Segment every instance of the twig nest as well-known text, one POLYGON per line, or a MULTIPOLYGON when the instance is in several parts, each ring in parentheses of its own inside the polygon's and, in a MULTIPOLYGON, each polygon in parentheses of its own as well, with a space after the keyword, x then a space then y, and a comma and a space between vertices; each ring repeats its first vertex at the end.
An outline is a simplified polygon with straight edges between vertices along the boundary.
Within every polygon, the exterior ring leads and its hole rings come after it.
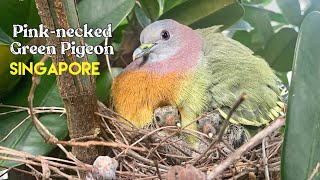
POLYGON ((185 168, 181 166, 175 165, 177 166, 174 166, 168 170, 167 177, 166 179, 169 180, 205 180, 206 178, 205 174, 201 171, 193 166, 189 165, 185 168))
POLYGON ((86 177, 86 180, 107 180, 116 179, 116 170, 118 166, 118 162, 113 158, 111 158, 108 156, 99 156, 95 161, 93 164, 93 168, 92 172, 89 172, 86 177))

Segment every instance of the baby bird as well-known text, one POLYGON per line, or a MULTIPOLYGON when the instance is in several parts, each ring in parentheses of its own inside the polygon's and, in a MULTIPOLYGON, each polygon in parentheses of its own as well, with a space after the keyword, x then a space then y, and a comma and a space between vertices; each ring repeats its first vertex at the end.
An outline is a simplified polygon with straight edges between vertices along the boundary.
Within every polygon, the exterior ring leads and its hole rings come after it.
MULTIPOLYGON (((177 108, 173 106, 169 105, 166 106, 160 107, 155 109, 154 111, 153 118, 153 124, 151 128, 158 128, 168 126, 175 126, 181 129, 181 125, 180 114, 177 108)), ((167 154, 169 154, 179 156, 191 156, 192 154, 191 150, 185 147, 186 146, 181 146, 179 143, 183 144, 185 143, 185 137, 184 135, 179 133, 179 134, 173 136, 169 138, 170 141, 175 142, 180 142, 175 144, 174 147, 170 145, 163 146, 160 150, 161 151, 167 154)), ((180 159, 172 158, 168 157, 169 163, 175 164, 179 164, 183 162, 184 161, 180 159)), ((161 136, 170 136, 170 133, 166 131, 162 131, 158 133, 161 136)))
POLYGON ((217 135, 220 130, 221 125, 222 127, 223 120, 221 116, 220 116, 218 112, 216 113, 207 113, 202 115, 204 116, 200 118, 196 121, 198 130, 199 131, 207 135, 211 138, 215 135, 217 135))
MULTIPOLYGON (((213 111, 204 115, 204 116, 198 119, 197 122, 198 131, 208 135, 211 138, 217 135, 218 135, 219 132, 222 126, 224 119, 220 116, 218 112, 213 111)), ((248 141, 249 137, 250 137, 249 133, 242 125, 238 125, 230 124, 227 128, 224 135, 223 134, 223 139, 227 141, 235 149, 239 148, 241 145, 248 141)))
POLYGON ((155 109, 153 117, 156 127, 172 126, 176 126, 180 128, 181 126, 180 114, 177 108, 169 105, 167 106, 160 107, 156 109, 155 109))
POLYGON ((235 149, 237 149, 238 148, 249 140, 251 136, 247 129, 244 126, 240 125, 235 125, 231 124, 230 126, 229 124, 227 131, 224 136, 224 137, 229 144, 235 149))
MULTIPOLYGON (((177 108, 173 106, 168 105, 155 109, 153 117, 155 126, 156 128, 167 126, 176 126, 180 128, 181 126, 180 114, 177 108)), ((216 111, 212 111, 214 112, 209 112, 205 114, 200 118, 196 121, 197 125, 198 131, 208 135, 209 138, 212 138, 218 135, 224 120, 222 116, 216 111)), ((238 125, 230 124, 227 128, 224 135, 223 134, 223 139, 227 141, 232 147, 236 149, 246 142, 247 142, 250 136, 248 132, 242 125, 238 125)))

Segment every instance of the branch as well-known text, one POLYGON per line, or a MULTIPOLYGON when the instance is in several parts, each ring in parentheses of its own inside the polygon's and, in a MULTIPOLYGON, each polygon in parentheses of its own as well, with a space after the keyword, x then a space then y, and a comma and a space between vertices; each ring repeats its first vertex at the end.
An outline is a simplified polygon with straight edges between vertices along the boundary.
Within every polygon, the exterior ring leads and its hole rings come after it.
POLYGON ((252 138, 246 143, 236 150, 233 154, 229 155, 227 159, 226 159, 222 162, 209 173, 208 178, 209 179, 213 179, 216 177, 226 169, 233 163, 240 158, 244 153, 248 151, 259 143, 268 135, 275 131, 279 128, 285 124, 285 119, 286 118, 282 117, 276 120, 270 125, 261 131, 256 135, 252 138))
POLYGON ((320 162, 318 163, 317 164, 317 165, 312 172, 309 178, 308 179, 308 180, 312 180, 312 179, 319 170, 320 166, 320 162))
MULTIPOLYGON (((60 95, 62 97, 66 111, 68 128, 71 139, 87 136, 94 135, 97 129, 100 129, 100 118, 94 114, 98 109, 95 88, 95 77, 90 75, 73 75, 68 72, 63 72, 61 76, 57 76, 57 84, 60 95)), ((79 28, 80 24, 76 8, 75 0, 35 0, 40 18, 44 26, 50 30, 59 29, 79 28)), ((96 157, 105 153, 105 148, 101 146, 96 146, 88 148, 79 147, 75 145, 72 149, 73 154, 83 162, 91 164, 96 158, 96 157)), ((49 37, 46 40, 48 45, 56 47, 57 52, 61 51, 61 42, 75 42, 75 46, 85 46, 84 39, 81 37, 66 37, 60 38, 50 33, 49 37)), ((51 56, 54 64, 57 69, 60 62, 64 62, 69 65, 73 62, 81 63, 84 62, 88 62, 87 54, 82 58, 77 57, 69 51, 65 54, 58 53, 51 56)), ((44 139, 49 138, 43 134, 45 133, 39 131, 44 139)), ((73 157, 70 153, 64 150, 68 157, 73 157)), ((57 145, 61 148, 64 148, 60 145, 57 145)), ((36 122, 36 118, 32 119, 36 122)), ((39 122, 38 125, 42 125, 39 122)))
POLYGON ((267 138, 263 138, 262 145, 263 161, 263 162, 265 169, 265 178, 266 180, 270 180, 269 172, 268 163, 268 159, 266 153, 266 149, 265 145, 266 141, 265 139, 267 138))

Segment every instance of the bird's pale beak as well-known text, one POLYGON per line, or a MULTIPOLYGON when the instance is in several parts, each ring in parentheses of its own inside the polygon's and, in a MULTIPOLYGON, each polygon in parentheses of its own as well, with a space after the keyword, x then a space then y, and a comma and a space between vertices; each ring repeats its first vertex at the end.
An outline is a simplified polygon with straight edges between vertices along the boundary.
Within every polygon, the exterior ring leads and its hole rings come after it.
POLYGON ((181 128, 181 123, 179 122, 177 122, 176 125, 178 128, 181 128))
POLYGON ((207 125, 204 125, 203 129, 203 133, 207 134, 209 137, 210 138, 212 138, 216 133, 216 131, 214 127, 210 124, 205 124, 207 125))
POLYGON ((209 134, 208 132, 208 137, 211 138, 212 138, 214 134, 210 132, 209 134))
POLYGON ((133 62, 134 61, 148 54, 153 46, 157 44, 154 43, 145 43, 141 44, 133 53, 133 57, 132 55, 133 62))

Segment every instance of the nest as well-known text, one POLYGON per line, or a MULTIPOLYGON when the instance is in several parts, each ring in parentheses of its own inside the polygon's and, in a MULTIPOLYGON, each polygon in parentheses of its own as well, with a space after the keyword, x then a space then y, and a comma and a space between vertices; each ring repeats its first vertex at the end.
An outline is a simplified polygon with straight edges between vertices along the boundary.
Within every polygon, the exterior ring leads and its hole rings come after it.
POLYGON ((283 134, 277 131, 273 131, 263 138, 263 141, 243 151, 240 156, 236 154, 234 149, 224 140, 213 142, 214 140, 206 135, 196 131, 185 128, 178 128, 173 126, 169 126, 158 128, 148 128, 144 129, 138 128, 123 118, 123 121, 119 120, 119 116, 113 112, 110 116, 111 109, 108 113, 100 114, 103 122, 104 130, 108 135, 107 141, 111 142, 122 143, 136 148, 135 150, 127 148, 119 147, 112 148, 112 153, 114 157, 119 163, 117 174, 117 178, 130 179, 177 179, 171 176, 181 173, 180 177, 185 177, 189 176, 198 177, 204 177, 228 158, 235 160, 215 178, 220 179, 265 179, 267 175, 271 179, 280 179, 280 170, 281 148, 283 138, 283 134), (195 148, 185 143, 183 134, 197 138, 201 144, 200 148, 195 148), (178 169, 176 165, 182 166, 178 169), (176 171, 173 174, 169 172, 176 171), (209 147, 210 143, 213 146, 209 147))

